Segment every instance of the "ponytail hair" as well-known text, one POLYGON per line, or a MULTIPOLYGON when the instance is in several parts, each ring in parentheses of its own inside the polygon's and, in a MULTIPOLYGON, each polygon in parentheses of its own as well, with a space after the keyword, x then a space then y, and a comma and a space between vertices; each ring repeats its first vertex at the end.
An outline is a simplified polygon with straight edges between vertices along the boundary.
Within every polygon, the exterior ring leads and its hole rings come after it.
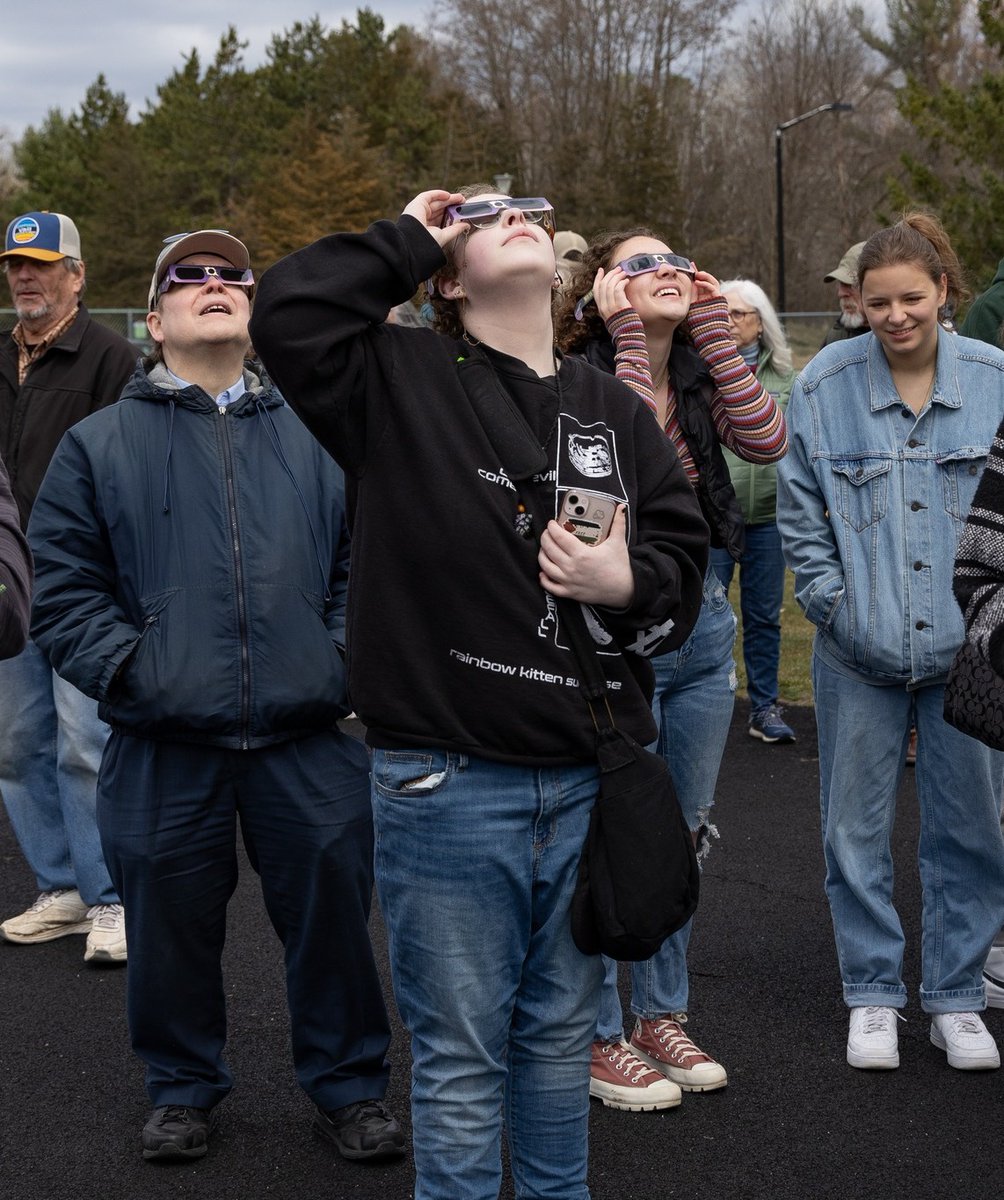
POLYGON ((916 263, 939 287, 944 274, 947 284, 947 299, 939 315, 944 320, 951 320, 961 304, 970 298, 971 293, 966 283, 963 270, 946 231, 938 218, 933 214, 921 211, 905 211, 896 224, 873 234, 862 249, 858 265, 859 288, 869 270, 906 263, 916 263))

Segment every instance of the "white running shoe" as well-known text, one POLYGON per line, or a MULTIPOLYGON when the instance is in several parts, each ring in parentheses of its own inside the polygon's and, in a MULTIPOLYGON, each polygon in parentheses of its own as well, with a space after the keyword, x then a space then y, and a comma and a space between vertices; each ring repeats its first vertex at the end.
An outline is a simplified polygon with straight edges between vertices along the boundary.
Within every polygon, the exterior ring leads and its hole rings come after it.
POLYGON ((64 888, 42 892, 30 908, 0 924, 0 932, 6 940, 20 944, 41 943, 68 935, 88 933, 91 927, 87 906, 76 889, 64 888))
POLYGON ((851 1008, 846 1053, 848 1064, 858 1069, 871 1070, 897 1069, 899 1065, 897 1020, 898 1015, 895 1009, 885 1006, 868 1006, 851 1008))
POLYGON ((93 906, 87 913, 92 919, 91 929, 87 939, 84 961, 102 964, 112 964, 125 963, 127 959, 127 949, 123 906, 119 903, 93 906))
POLYGON ((933 1013, 930 1034, 930 1041, 938 1048, 946 1051, 949 1065, 959 1070, 983 1070, 1000 1068, 1000 1056, 994 1039, 985 1026, 980 1016, 974 1012, 933 1013))

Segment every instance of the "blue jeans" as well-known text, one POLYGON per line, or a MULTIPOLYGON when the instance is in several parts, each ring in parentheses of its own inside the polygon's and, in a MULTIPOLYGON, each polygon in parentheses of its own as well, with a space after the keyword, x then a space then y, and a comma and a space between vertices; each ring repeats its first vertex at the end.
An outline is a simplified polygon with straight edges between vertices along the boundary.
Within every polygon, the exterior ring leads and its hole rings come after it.
POLYGON ((922 891, 921 1001, 924 1012, 974 1011, 985 1007, 982 967, 990 946, 1004 921, 1004 843, 998 814, 1004 783, 1004 756, 955 730, 942 719, 944 683, 927 684, 910 691, 905 685, 876 685, 821 656, 817 644, 812 665, 820 761, 822 835, 826 867, 826 890, 831 910, 845 1002, 849 1007, 875 1005, 902 1008, 908 1000, 902 976, 904 935, 893 901, 893 866, 890 839, 911 724, 919 731, 915 777, 920 813, 919 868, 922 891))
MULTIPOLYGON (((697 835, 699 859, 706 855, 710 836, 719 836, 710 818, 719 768, 730 728, 737 680, 732 655, 737 624, 724 587, 709 567, 701 611, 691 636, 678 651, 652 659, 656 677, 653 710, 660 731, 657 749, 667 762, 687 825, 697 835)), ((687 952, 693 920, 671 936, 651 959, 631 965, 632 990, 631 1012, 647 1019, 687 1010, 689 995, 687 952)), ((617 963, 605 958, 606 970, 596 1034, 601 1041, 616 1039, 623 1034, 623 1016, 616 985, 617 963)))
MULTIPOLYGON (((777 702, 781 639, 780 613, 783 601, 785 566, 778 526, 772 522, 745 525, 745 551, 739 563, 740 605, 743 623, 743 653, 751 711, 777 702)), ((736 564, 725 549, 711 549, 711 563, 727 592, 730 588, 736 564)))
POLYGON ((374 750, 372 763, 377 887, 386 925, 396 999, 412 1041, 412 1110, 417 1200, 496 1200, 500 1185, 503 1112, 517 1197, 586 1199, 589 1063, 602 969, 601 960, 578 952, 571 938, 569 908, 598 779, 595 765, 537 768, 497 763, 435 749, 374 750))
POLYGON ((230 1090, 233 1080, 223 1057, 227 1026, 222 964, 229 901, 239 879, 236 840, 238 820, 251 864, 258 873, 269 918, 283 945, 294 1064, 301 1088, 322 1108, 335 1108, 386 1094, 390 1032, 367 928, 373 885, 373 839, 366 751, 356 740, 334 730, 247 752, 112 734, 101 766, 98 811, 107 857, 124 902, 129 955, 127 990, 129 1027, 134 1050, 146 1065, 146 1086, 151 1103, 213 1108, 230 1090))
POLYGON ((97 704, 57 675, 34 642, 29 642, 23 653, 0 664, 0 790, 14 833, 41 891, 75 887, 88 905, 116 903, 118 899, 104 862, 96 821, 96 789, 98 769, 109 729, 97 716, 97 704))

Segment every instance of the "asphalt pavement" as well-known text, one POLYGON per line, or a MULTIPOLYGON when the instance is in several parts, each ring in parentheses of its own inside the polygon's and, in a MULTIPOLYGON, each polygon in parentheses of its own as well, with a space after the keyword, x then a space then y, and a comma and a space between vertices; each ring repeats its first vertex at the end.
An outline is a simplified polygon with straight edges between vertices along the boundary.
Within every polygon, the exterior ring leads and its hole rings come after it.
MULTIPOLYGON (((787 709, 798 743, 768 747, 747 736, 741 703, 723 762, 714 817, 722 834, 707 862, 691 949, 691 1035, 730 1072, 724 1091, 686 1096, 678 1109, 633 1115, 592 1105, 590 1186, 593 1200, 660 1200, 671 1197, 720 1200, 989 1200, 1000 1195, 1003 1074, 955 1072, 928 1040, 928 1023, 919 1009, 919 891, 914 863, 918 824, 912 774, 904 780, 896 823, 897 900, 908 936, 906 976, 912 995, 900 1033, 901 1067, 893 1072, 856 1072, 844 1062, 846 1025, 822 880, 814 720, 811 708, 787 709)), ((82 936, 32 947, 0 946, 0 1200, 155 1200, 195 1196, 215 1200, 405 1200, 413 1193, 411 1164, 361 1166, 344 1162, 311 1132, 311 1108, 293 1080, 279 946, 265 916, 256 879, 246 862, 232 906, 225 966, 230 1018, 229 1060, 239 1083, 224 1105, 207 1158, 178 1167, 143 1162, 138 1138, 148 1108, 139 1065, 129 1051, 124 1013, 125 969, 84 967, 82 936)), ((34 882, 0 813, 0 915, 13 915, 35 899, 34 882)), ((393 1011, 382 924, 375 912, 372 929, 395 1026, 389 1104, 408 1126, 408 1042, 393 1011)), ((1004 1011, 991 1011, 986 1022, 1004 1046, 1004 1011)), ((514 1196, 508 1179, 501 1196, 514 1196)))

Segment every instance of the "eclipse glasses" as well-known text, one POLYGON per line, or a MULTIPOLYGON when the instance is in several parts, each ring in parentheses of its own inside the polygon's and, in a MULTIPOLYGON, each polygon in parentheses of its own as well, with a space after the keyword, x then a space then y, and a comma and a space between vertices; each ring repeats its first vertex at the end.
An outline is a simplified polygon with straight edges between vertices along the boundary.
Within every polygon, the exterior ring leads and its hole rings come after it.
POLYGON ((255 285, 252 269, 227 266, 184 264, 170 264, 158 288, 158 294, 165 294, 173 283, 203 285, 213 277, 226 285, 250 288, 255 285))
POLYGON ((507 209, 516 209, 522 212, 526 221, 541 225, 552 240, 555 232, 554 210, 549 201, 542 197, 518 198, 505 197, 486 199, 473 199, 460 204, 447 206, 442 223, 444 228, 458 221, 467 222, 473 230, 485 229, 497 224, 507 209))
MULTIPOLYGON (((672 253, 653 252, 638 254, 616 264, 629 277, 657 271, 664 265, 671 266, 676 272, 687 275, 692 281, 696 276, 696 268, 691 260, 684 256, 672 253)), ((574 314, 576 320, 582 321, 585 307, 593 300, 593 291, 589 290, 577 303, 574 314)))

